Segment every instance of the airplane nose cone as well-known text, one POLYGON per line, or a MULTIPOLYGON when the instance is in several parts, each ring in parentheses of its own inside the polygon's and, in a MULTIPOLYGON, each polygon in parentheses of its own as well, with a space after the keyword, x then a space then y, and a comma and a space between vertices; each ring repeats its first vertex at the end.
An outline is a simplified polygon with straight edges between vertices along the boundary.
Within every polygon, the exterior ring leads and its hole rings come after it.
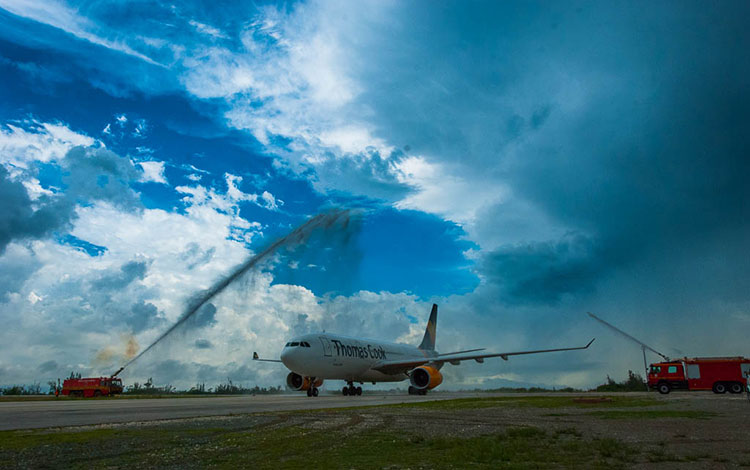
POLYGON ((298 356, 296 348, 285 348, 282 352, 280 356, 281 361, 289 370, 294 370, 298 362, 298 356))

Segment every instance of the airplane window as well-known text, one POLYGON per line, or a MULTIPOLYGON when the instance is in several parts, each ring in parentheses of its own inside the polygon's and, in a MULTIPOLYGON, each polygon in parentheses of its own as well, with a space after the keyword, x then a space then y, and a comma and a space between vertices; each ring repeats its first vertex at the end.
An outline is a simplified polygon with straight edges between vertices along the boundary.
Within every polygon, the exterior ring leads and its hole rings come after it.
POLYGON ((299 346, 299 342, 291 342, 290 345, 291 347, 295 347, 299 346))

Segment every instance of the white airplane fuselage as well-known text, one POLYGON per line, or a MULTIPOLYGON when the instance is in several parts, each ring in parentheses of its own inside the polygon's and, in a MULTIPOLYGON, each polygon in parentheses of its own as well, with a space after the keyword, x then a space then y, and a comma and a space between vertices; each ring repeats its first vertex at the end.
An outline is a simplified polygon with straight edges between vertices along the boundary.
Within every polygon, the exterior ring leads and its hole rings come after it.
POLYGON ((349 382, 396 382, 410 379, 407 373, 387 374, 372 369, 373 365, 382 361, 419 357, 431 357, 438 355, 436 351, 423 350, 411 345, 325 333, 303 335, 291 339, 284 348, 280 357, 283 364, 290 370, 304 377, 312 377, 331 380, 343 380, 349 382))
POLYGON ((308 334, 295 337, 284 346, 279 359, 263 359, 254 351, 253 360, 282 363, 291 371, 287 376, 287 386, 292 390, 307 391, 308 396, 318 396, 318 387, 326 380, 344 380, 348 385, 341 390, 344 395, 362 395, 362 388, 353 386, 355 382, 397 382, 410 379, 409 394, 423 395, 441 384, 443 380, 440 370, 446 362, 456 366, 467 361, 482 363, 488 358, 499 358, 506 360, 512 356, 588 349, 593 339, 586 346, 509 352, 489 353, 482 348, 468 349, 440 355, 435 349, 438 305, 433 304, 422 341, 419 346, 327 333, 308 334))

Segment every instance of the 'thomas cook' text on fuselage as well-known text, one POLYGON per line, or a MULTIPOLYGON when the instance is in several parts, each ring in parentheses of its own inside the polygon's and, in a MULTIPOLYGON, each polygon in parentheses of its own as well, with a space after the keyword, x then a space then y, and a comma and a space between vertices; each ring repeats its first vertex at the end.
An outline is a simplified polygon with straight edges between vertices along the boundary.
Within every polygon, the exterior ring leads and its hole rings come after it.
MULTIPOLYGON (((394 360, 412 357, 429 357, 428 352, 407 344, 393 343, 326 333, 297 336, 288 342, 281 353, 281 360, 286 367, 297 374, 325 379, 334 379, 353 381, 393 382, 405 380, 408 376, 402 373, 394 374, 387 374, 370 369, 372 366, 383 361, 394 360)), ((429 356, 436 355, 435 351, 430 351, 429 356)))

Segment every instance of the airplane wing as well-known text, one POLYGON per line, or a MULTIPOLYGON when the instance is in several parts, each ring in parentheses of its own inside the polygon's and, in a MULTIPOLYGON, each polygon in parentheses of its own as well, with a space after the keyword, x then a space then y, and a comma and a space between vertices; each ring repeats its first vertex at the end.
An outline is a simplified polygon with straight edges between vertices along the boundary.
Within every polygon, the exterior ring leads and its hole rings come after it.
POLYGON ((555 352, 587 349, 593 342, 593 338, 587 345, 579 347, 549 349, 499 353, 479 354, 456 353, 446 354, 430 357, 425 357, 394 361, 382 361, 373 365, 372 369, 389 374, 393 374, 406 372, 418 366, 430 363, 443 363, 448 362, 454 365, 459 365, 461 361, 474 360, 479 363, 483 363, 486 358, 500 357, 507 361, 509 356, 555 352))
POLYGON ((279 363, 283 362, 281 360, 267 359, 260 358, 257 352, 253 352, 253 360, 267 362, 274 362, 279 363))

